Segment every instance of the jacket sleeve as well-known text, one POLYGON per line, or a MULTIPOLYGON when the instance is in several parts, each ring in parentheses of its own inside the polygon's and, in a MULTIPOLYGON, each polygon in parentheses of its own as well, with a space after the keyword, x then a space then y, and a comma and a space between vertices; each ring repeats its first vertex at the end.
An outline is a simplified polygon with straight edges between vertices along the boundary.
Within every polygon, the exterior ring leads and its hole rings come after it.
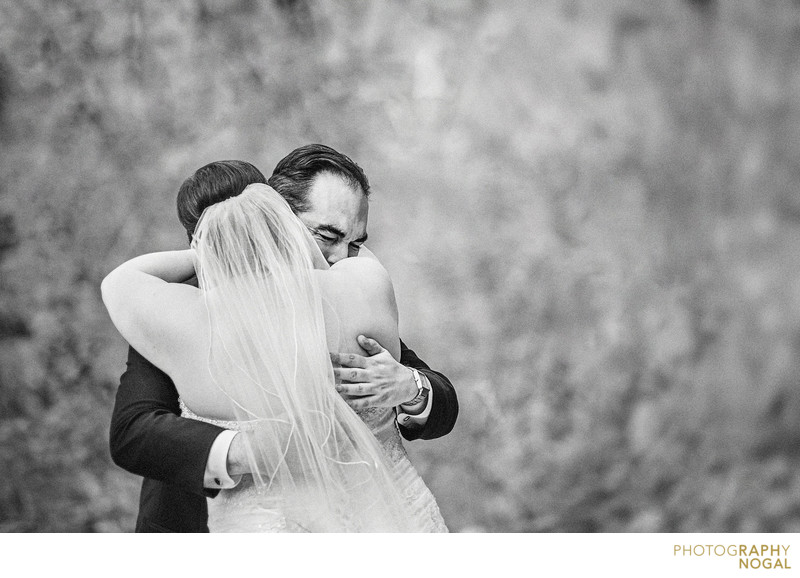
POLYGON ((203 487, 207 459, 213 442, 223 429, 207 423, 180 417, 178 394, 171 379, 132 348, 129 348, 127 369, 121 377, 111 421, 110 436, 110 451, 114 463, 133 474, 175 485, 189 492, 206 496, 214 496, 217 492, 203 487))
POLYGON ((425 426, 421 428, 415 429, 399 426, 402 436, 408 440, 423 439, 427 440, 439 438, 451 432, 457 419, 459 409, 457 397, 455 390, 448 378, 441 373, 433 370, 401 341, 401 355, 400 362, 404 365, 418 370, 428 378, 433 391, 432 407, 425 426))

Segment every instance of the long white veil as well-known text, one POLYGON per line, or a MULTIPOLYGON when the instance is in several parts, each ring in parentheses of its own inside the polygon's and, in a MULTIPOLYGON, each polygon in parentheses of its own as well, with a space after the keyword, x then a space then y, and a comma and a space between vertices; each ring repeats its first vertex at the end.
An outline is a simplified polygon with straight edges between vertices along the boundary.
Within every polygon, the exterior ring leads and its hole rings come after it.
POLYGON ((230 399, 237 421, 242 421, 254 483, 268 504, 277 504, 290 523, 309 531, 416 531, 389 465, 375 437, 336 392, 326 339, 322 297, 312 263, 313 239, 282 197, 267 185, 253 184, 238 196, 206 208, 198 224, 192 246, 196 249, 198 279, 206 297, 211 335, 208 365, 213 382, 230 399))

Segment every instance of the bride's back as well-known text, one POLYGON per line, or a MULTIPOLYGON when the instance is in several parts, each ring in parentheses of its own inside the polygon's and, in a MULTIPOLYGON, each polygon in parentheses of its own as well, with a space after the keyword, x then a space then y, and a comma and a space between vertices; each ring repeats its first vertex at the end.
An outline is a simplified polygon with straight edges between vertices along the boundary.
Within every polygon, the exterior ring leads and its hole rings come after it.
MULTIPOLYGON (((356 341, 357 335, 367 335, 380 343, 397 359, 400 351, 397 323, 397 310, 391 281, 386 271, 378 261, 368 258, 351 258, 339 262, 330 269, 312 271, 321 296, 327 351, 367 355, 356 341)), ((235 347, 253 347, 253 342, 244 344, 241 328, 233 325, 233 320, 211 324, 205 300, 199 300, 195 315, 196 324, 181 347, 183 351, 174 358, 180 361, 169 371, 185 404, 196 414, 223 420, 235 419, 232 401, 223 391, 224 386, 233 382, 248 383, 248 370, 234 364, 230 365, 225 377, 227 384, 219 384, 209 369, 209 353, 213 339, 219 340, 219 349, 228 350, 235 347)), ((283 352, 259 352, 266 365, 273 361, 276 365, 287 361, 270 355, 280 356, 293 349, 288 346, 293 339, 306 340, 320 337, 297 335, 277 335, 277 342, 286 344, 283 352)), ((278 330, 272 326, 269 314, 262 304, 254 305, 249 321, 256 323, 265 331, 278 330)), ((219 299, 236 298, 230 295, 221 294, 219 299)))

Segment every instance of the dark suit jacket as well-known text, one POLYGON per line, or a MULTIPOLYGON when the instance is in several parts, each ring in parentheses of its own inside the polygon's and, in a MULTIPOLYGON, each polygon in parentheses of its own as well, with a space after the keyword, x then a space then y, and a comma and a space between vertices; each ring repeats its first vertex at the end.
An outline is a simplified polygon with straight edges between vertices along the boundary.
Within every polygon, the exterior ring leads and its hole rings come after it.
MULTIPOLYGON (((203 487, 205 469, 211 446, 223 429, 204 422, 180 418, 178 394, 170 378, 130 347, 127 368, 121 377, 111 421, 110 448, 113 461, 125 470, 145 478, 142 485, 136 532, 208 532, 206 496, 214 497, 217 492, 203 487)), ((401 342, 401 364, 418 369, 428 377, 433 389, 433 404, 425 427, 417 430, 400 427, 401 433, 406 439, 434 439, 445 435, 452 430, 459 412, 455 389, 445 376, 431 369, 401 342)))

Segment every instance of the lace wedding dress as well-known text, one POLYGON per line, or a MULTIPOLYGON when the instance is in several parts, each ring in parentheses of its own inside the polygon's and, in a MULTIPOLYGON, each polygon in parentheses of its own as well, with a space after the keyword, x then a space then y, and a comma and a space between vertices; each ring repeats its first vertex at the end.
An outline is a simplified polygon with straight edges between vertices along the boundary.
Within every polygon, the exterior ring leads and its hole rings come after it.
MULTIPOLYGON (((403 446, 392 408, 369 408, 356 412, 377 438, 389 461, 406 505, 408 514, 415 522, 416 528, 424 532, 448 532, 434 497, 412 465, 403 446)), ((306 528, 287 519, 281 508, 281 499, 279 495, 269 496, 255 487, 252 476, 245 476, 235 488, 221 491, 217 497, 208 499, 208 524, 210 532, 306 532, 306 528)), ((237 430, 247 429, 247 422, 216 420, 197 416, 181 400, 181 410, 184 417, 206 422, 228 429, 237 430)))

